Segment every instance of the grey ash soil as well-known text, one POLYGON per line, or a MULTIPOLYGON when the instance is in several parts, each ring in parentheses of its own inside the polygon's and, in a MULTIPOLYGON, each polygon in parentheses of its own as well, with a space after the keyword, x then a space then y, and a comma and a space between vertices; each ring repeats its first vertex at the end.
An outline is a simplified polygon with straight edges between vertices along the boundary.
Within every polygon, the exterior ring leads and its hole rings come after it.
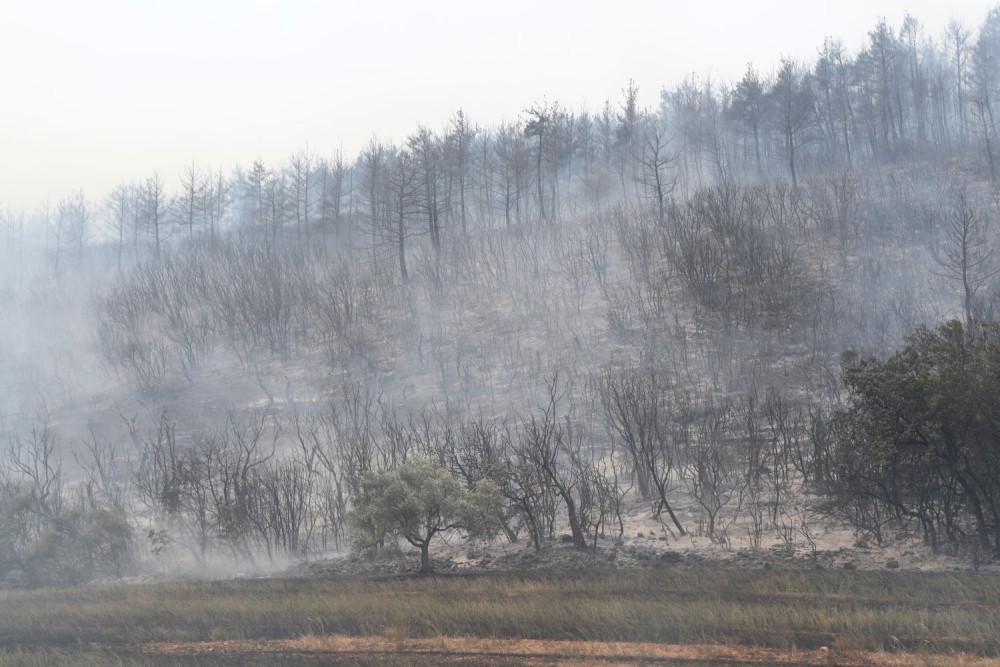
MULTIPOLYGON (((625 530, 620 540, 600 538, 595 549, 580 550, 572 545, 568 534, 563 534, 538 551, 527 540, 511 543, 501 540, 468 543, 456 537, 435 542, 430 549, 436 572, 458 574, 469 573, 643 569, 676 566, 718 568, 824 570, 893 570, 931 572, 979 571, 1000 574, 1000 560, 987 554, 934 552, 913 534, 902 534, 879 545, 873 540, 859 536, 851 527, 823 514, 809 514, 809 523, 813 528, 808 537, 797 533, 788 544, 771 531, 762 534, 758 548, 753 548, 747 527, 740 521, 730 525, 727 547, 698 532, 698 511, 688 502, 680 502, 675 507, 689 533, 681 536, 653 518, 644 502, 633 502, 623 513, 625 530)), ((373 555, 342 553, 289 567, 281 576, 368 578, 388 577, 413 573, 419 566, 419 553, 401 542, 401 551, 373 555)), ((816 500, 805 498, 802 507, 816 500)))
MULTIPOLYGON (((812 551, 775 546, 760 550, 712 551, 680 544, 642 544, 643 540, 634 540, 641 543, 617 547, 599 544, 597 550, 581 550, 563 542, 554 542, 538 552, 527 544, 444 546, 435 551, 434 563, 437 574, 486 574, 494 572, 579 571, 657 568, 673 566, 756 569, 843 570, 861 570, 896 569, 920 571, 987 571, 1000 573, 1000 565, 994 560, 983 560, 976 564, 968 560, 934 554, 918 545, 899 545, 883 548, 872 548, 862 542, 860 546, 812 551)), ((419 565, 418 553, 403 552, 376 556, 354 554, 342 555, 300 564, 287 569, 282 576, 332 578, 382 578, 415 573, 419 565)))

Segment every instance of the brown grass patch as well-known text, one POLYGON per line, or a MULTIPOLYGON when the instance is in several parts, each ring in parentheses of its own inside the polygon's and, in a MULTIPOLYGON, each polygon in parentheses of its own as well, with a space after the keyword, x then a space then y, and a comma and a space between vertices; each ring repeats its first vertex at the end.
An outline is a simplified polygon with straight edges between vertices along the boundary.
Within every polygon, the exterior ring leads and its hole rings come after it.
POLYGON ((324 636, 310 635, 298 639, 280 640, 241 640, 214 642, 156 642, 130 647, 136 654, 165 656, 220 656, 272 659, 278 662, 293 660, 320 660, 326 662, 376 661, 384 659, 394 662, 405 661, 422 664, 453 664, 467 662, 471 664, 621 665, 640 664, 814 665, 850 667, 900 667, 918 664, 929 666, 1000 667, 1000 659, 977 657, 964 654, 890 653, 840 649, 824 647, 816 650, 788 649, 702 644, 664 644, 644 642, 608 642, 457 637, 409 638, 386 636, 372 637, 324 636))

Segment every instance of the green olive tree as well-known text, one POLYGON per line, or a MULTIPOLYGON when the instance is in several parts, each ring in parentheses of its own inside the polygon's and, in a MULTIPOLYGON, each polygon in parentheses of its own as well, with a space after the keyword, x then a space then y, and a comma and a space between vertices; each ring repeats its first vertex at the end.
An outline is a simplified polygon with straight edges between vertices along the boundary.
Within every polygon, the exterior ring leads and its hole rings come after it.
POLYGON ((420 550, 421 560, 420 573, 434 572, 429 547, 435 536, 447 531, 458 531, 470 537, 495 534, 500 527, 503 514, 501 495, 496 485, 487 478, 470 487, 463 486, 442 467, 429 459, 414 459, 391 471, 366 473, 351 514, 355 545, 358 549, 373 549, 384 545, 387 539, 403 539, 420 550))

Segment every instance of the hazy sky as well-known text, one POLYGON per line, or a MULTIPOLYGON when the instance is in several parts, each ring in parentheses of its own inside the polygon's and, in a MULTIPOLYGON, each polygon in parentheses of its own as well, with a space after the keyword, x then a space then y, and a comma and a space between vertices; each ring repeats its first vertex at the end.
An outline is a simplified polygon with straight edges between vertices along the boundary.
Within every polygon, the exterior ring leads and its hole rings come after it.
POLYGON ((896 28, 909 10, 936 39, 952 16, 976 28, 993 2, 986 0, 843 0, 839 2, 643 0, 548 2, 541 0, 462 1, 210 0, 2 0, 0 28, 0 204, 30 209, 82 187, 89 199, 102 198, 115 184, 141 179, 157 169, 173 189, 184 164, 230 168, 259 157, 274 166, 304 147, 323 157, 341 147, 350 158, 374 134, 399 142, 421 122, 437 129, 460 106, 478 123, 491 125, 545 98, 576 108, 598 109, 608 97, 618 100, 630 76, 639 86, 643 106, 656 106, 661 86, 674 84, 690 73, 731 81, 739 77, 749 60, 769 72, 782 55, 811 60, 825 36, 839 37, 853 52, 880 15, 896 28))

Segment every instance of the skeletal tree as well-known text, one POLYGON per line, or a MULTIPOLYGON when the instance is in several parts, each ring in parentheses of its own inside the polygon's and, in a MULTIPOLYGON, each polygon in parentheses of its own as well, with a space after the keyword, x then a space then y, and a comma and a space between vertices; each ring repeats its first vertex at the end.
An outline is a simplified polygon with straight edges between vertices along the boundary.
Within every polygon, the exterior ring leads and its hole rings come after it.
POLYGON ((536 551, 540 550, 552 533, 556 515, 556 502, 555 495, 540 469, 536 465, 533 456, 517 442, 511 449, 507 474, 507 483, 504 487, 506 498, 518 515, 522 527, 527 529, 530 540, 536 551))
POLYGON ((386 175, 387 147, 373 136, 358 158, 361 170, 360 195, 367 206, 366 217, 372 236, 372 252, 374 257, 377 235, 385 204, 382 200, 386 175))
POLYGON ((599 391, 609 429, 621 438, 631 459, 641 498, 654 501, 653 515, 659 517, 664 509, 681 535, 686 534, 668 499, 675 462, 676 452, 670 428, 671 409, 667 388, 652 370, 632 368, 622 371, 606 370, 600 380, 599 391))
POLYGON ((201 439, 192 450, 189 459, 204 478, 190 482, 205 488, 189 489, 188 494, 206 494, 210 497, 212 522, 216 533, 226 542, 235 556, 252 559, 253 549, 251 532, 254 497, 262 492, 260 471, 275 456, 277 432, 273 432, 269 448, 266 442, 268 413, 264 411, 256 414, 238 416, 230 411, 225 432, 201 439))
POLYGON ((164 184, 157 171, 152 176, 148 177, 143 186, 141 198, 143 208, 145 225, 152 229, 154 241, 155 256, 160 259, 161 253, 161 245, 164 235, 163 229, 167 204, 164 184))
POLYGON ((5 448, 0 454, 0 477, 9 483, 15 483, 24 489, 29 512, 42 519, 52 519, 61 513, 65 499, 63 495, 64 479, 61 442, 51 429, 46 419, 32 427, 30 436, 26 438, 16 435, 10 437, 5 448))
POLYGON ((471 146, 480 129, 470 123, 463 110, 459 108, 450 121, 450 127, 446 138, 448 143, 452 169, 458 181, 459 215, 463 237, 468 235, 466 195, 468 188, 467 179, 469 168, 471 146))
POLYGON ((769 107, 764 85, 752 64, 748 64, 743 77, 737 84, 733 93, 731 105, 729 111, 731 115, 750 131, 753 139, 755 167, 758 178, 763 178, 763 171, 761 153, 761 133, 765 128, 769 107))
POLYGON ((693 496, 703 512, 709 537, 723 544, 728 544, 727 525, 720 526, 719 521, 722 511, 729 506, 737 493, 738 483, 737 455, 729 431, 732 418, 732 405, 727 402, 719 403, 708 401, 701 409, 686 455, 687 463, 684 469, 684 475, 693 496))
POLYGON ((291 160, 289 166, 291 184, 290 191, 296 226, 296 240, 300 243, 304 240, 308 243, 311 210, 310 195, 314 157, 309 151, 297 153, 291 160))
POLYGON ((510 229, 512 221, 521 222, 521 201, 527 175, 528 150, 522 135, 517 127, 509 124, 502 124, 496 132, 494 150, 497 158, 496 167, 499 177, 497 181, 497 197, 503 210, 505 225, 510 229))
POLYGON ((973 52, 972 67, 972 89, 970 97, 979 126, 986 154, 991 181, 995 187, 998 181, 998 177, 994 154, 994 144, 996 133, 995 107, 1000 93, 1000 31, 1000 8, 995 7, 989 13, 982 27, 973 52))
POLYGON ((390 162, 388 169, 388 179, 390 187, 390 203, 392 218, 390 224, 386 225, 385 234, 390 243, 395 246, 401 279, 404 284, 408 284, 410 280, 406 258, 406 243, 411 233, 408 222, 410 215, 416 210, 418 194, 420 194, 416 164, 408 151, 404 150, 396 154, 390 162))
POLYGON ((224 174, 220 167, 214 174, 208 169, 206 175, 206 182, 204 212, 206 216, 207 229, 210 235, 215 236, 231 202, 231 197, 233 193, 233 181, 224 174))
MULTIPOLYGON (((135 429, 130 425, 133 440, 141 446, 141 457, 139 465, 133 474, 133 484, 140 502, 151 512, 154 524, 148 535, 156 552, 172 541, 171 531, 186 523, 184 519, 184 484, 188 471, 176 439, 176 428, 163 412, 160 418, 155 436, 144 441, 135 429)), ((209 529, 206 522, 202 522, 203 530, 199 531, 200 547, 188 545, 195 557, 202 560, 207 552, 209 529)), ((207 504, 201 516, 207 520, 207 504)))
POLYGON ((74 259, 78 260, 82 258, 85 247, 90 240, 89 227, 90 218, 87 207, 87 203, 81 190, 60 201, 56 216, 54 269, 59 272, 61 256, 64 248, 74 259))
POLYGON ((926 65, 923 55, 922 25, 915 17, 907 12, 899 32, 900 50, 899 59, 903 61, 901 68, 903 72, 902 77, 909 86, 909 104, 916 121, 916 141, 924 144, 927 140, 928 110, 928 87, 926 65))
POLYGON ((841 42, 834 40, 826 40, 821 54, 830 62, 832 82, 833 106, 840 125, 840 136, 843 142, 848 166, 853 165, 852 146, 851 140, 854 123, 854 110, 852 106, 852 96, 851 87, 853 82, 854 70, 853 63, 845 57, 845 50, 841 42))
POLYGON ((546 490, 561 500, 565 508, 574 547, 587 548, 586 516, 590 509, 585 479, 579 476, 579 467, 572 465, 575 446, 572 432, 563 428, 557 419, 557 406, 560 396, 555 377, 549 385, 549 400, 543 412, 524 423, 515 450, 515 459, 522 467, 526 465, 532 469, 537 494, 544 498, 546 490))
POLYGON ((543 166, 543 159, 548 149, 548 145, 554 113, 547 103, 542 103, 525 110, 527 117, 523 131, 525 136, 535 138, 535 169, 537 201, 541 219, 546 222, 548 218, 545 206, 545 198, 543 186, 544 173, 543 166))
POLYGON ((876 135, 873 147, 873 153, 879 150, 890 151, 896 142, 906 135, 907 129, 905 125, 901 91, 902 76, 901 69, 901 45, 893 31, 884 19, 880 19, 873 30, 869 31, 868 47, 859 57, 860 64, 865 68, 868 78, 870 101, 870 124, 882 138, 880 147, 876 135))
POLYGON ((407 146, 416 167, 419 199, 418 206, 427 219, 429 233, 436 261, 440 261, 441 251, 441 215, 448 208, 443 193, 443 158, 441 141, 428 128, 421 126, 407 141, 407 146))
POLYGON ((204 177, 192 163, 184 169, 180 179, 181 191, 177 201, 177 212, 184 216, 189 236, 194 236, 195 217, 205 212, 206 196, 211 185, 209 180, 204 177))
POLYGON ((106 209, 110 217, 113 239, 116 246, 116 263, 119 273, 122 269, 122 263, 125 244, 129 233, 136 234, 138 230, 135 224, 139 205, 137 187, 129 185, 119 185, 109 194, 106 203, 106 209))
POLYGON ((984 211, 971 200, 964 191, 958 193, 953 204, 945 214, 945 228, 941 246, 933 249, 933 254, 945 277, 960 282, 963 296, 963 311, 966 324, 970 324, 973 316, 975 298, 979 290, 1000 271, 995 259, 997 244, 988 235, 984 211))
POLYGON ((325 226, 332 224, 335 232, 339 233, 347 168, 345 164, 342 150, 337 150, 331 160, 322 160, 318 166, 321 191, 319 196, 320 222, 325 226))
POLYGON ((795 64, 790 59, 783 59, 774 84, 770 94, 774 105, 774 121, 782 139, 782 143, 794 188, 798 189, 798 182, 796 164, 796 153, 806 141, 805 132, 812 120, 814 106, 810 87, 803 81, 795 64))
POLYGON ((967 114, 965 105, 967 94, 965 89, 969 73, 969 44, 970 32, 958 19, 952 19, 946 27, 945 37, 950 59, 954 68, 954 95, 960 139, 960 143, 964 145, 967 140, 968 127, 967 114))
POLYGON ((670 170, 677 157, 676 153, 670 150, 670 138, 666 124, 660 119, 654 116, 644 116, 642 126, 639 153, 636 157, 641 169, 639 179, 651 199, 655 202, 659 222, 662 227, 665 223, 665 201, 673 192, 676 180, 670 176, 670 170))
POLYGON ((289 206, 287 178, 285 174, 271 172, 266 176, 264 197, 265 201, 264 217, 270 226, 272 240, 277 238, 279 231, 284 228, 289 206))
POLYGON ((73 451, 73 458, 84 473, 85 496, 92 510, 106 507, 123 514, 129 509, 130 497, 130 478, 132 462, 129 458, 120 441, 112 440, 98 437, 93 426, 90 426, 88 436, 79 451, 73 451))
POLYGON ((639 146, 643 139, 640 134, 641 115, 638 106, 638 87, 631 78, 626 88, 622 90, 623 99, 620 105, 616 128, 615 143, 617 151, 619 174, 622 194, 628 201, 629 197, 629 189, 626 184, 638 180, 636 173, 637 159, 641 152, 639 146))
MULTIPOLYGON (((459 429, 447 428, 441 442, 440 454, 453 476, 462 481, 470 488, 483 479, 491 480, 503 497, 512 503, 511 508, 499 517, 500 527, 510 542, 516 541, 518 535, 510 524, 519 509, 514 505, 518 497, 515 491, 510 457, 512 453, 511 433, 506 425, 479 418, 461 424, 459 429)), ((537 536, 533 530, 532 541, 537 536)), ((530 505, 526 511, 531 511, 530 505)))
POLYGON ((254 162, 251 168, 247 173, 245 177, 247 189, 243 192, 243 203, 245 222, 254 227, 267 227, 267 185, 272 176, 262 160, 258 158, 254 162))

